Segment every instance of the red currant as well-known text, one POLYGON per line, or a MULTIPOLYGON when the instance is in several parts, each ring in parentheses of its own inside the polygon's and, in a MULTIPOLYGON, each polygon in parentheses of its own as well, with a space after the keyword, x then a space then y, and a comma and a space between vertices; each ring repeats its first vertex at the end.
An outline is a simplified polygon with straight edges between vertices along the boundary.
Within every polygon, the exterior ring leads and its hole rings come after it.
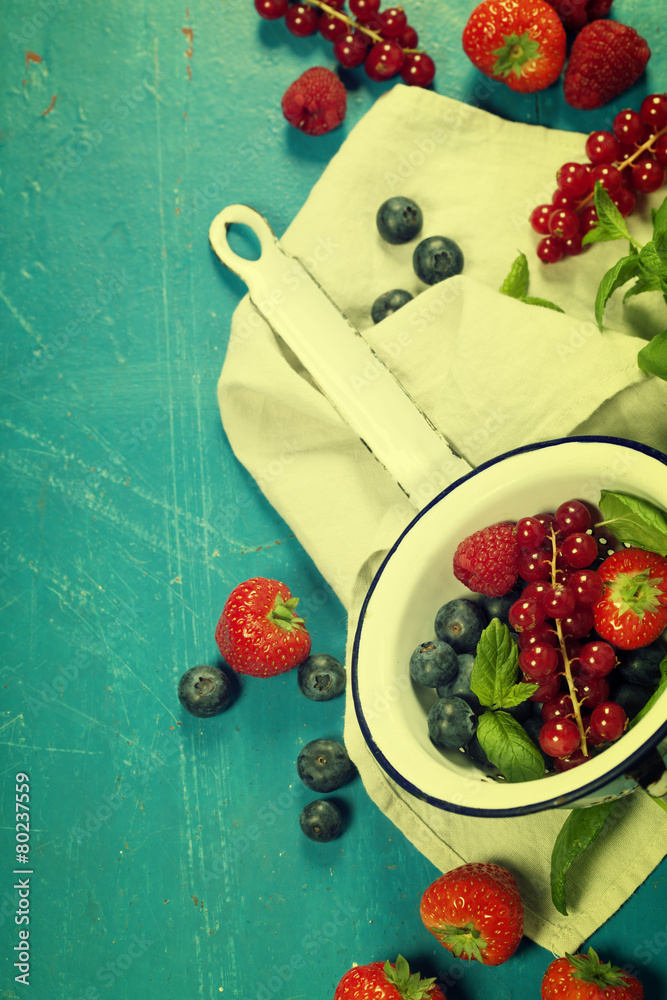
POLYGON ((572 700, 569 694, 562 693, 546 702, 542 705, 541 713, 543 721, 548 721, 553 718, 572 717, 574 710, 572 700))
POLYGON ((667 166, 667 133, 665 133, 656 140, 653 146, 653 153, 655 158, 658 163, 664 166, 667 166))
POLYGON ((388 41, 372 44, 364 63, 365 71, 369 78, 377 82, 390 78, 400 71, 405 60, 405 56, 398 42, 388 41))
POLYGON ((602 186, 611 194, 617 191, 621 188, 623 180, 621 172, 616 166, 609 164, 600 164, 593 167, 591 171, 591 175, 594 183, 599 180, 602 186))
POLYGON ((286 13, 289 5, 287 0, 255 0, 254 4, 257 12, 262 18, 269 20, 275 20, 283 17, 286 13))
POLYGON ((332 42, 347 35, 349 29, 347 23, 343 19, 330 14, 325 13, 320 16, 318 24, 318 28, 321 35, 328 40, 332 42))
POLYGON ((552 645, 546 644, 536 644, 527 649, 522 650, 519 654, 519 665, 524 674, 535 682, 542 681, 554 674, 558 668, 558 657, 556 649, 552 645))
POLYGON ((560 690, 561 679, 559 674, 553 674, 540 683, 537 689, 528 699, 538 704, 546 702, 556 697, 560 690))
POLYGON ((578 727, 573 720, 565 718, 555 718, 546 722, 541 729, 539 738, 540 746, 545 753, 552 757, 560 758, 570 756, 580 745, 580 735, 578 727))
POLYGON ((590 249, 590 244, 582 244, 583 234, 584 233, 578 232, 564 239, 565 256, 575 256, 590 249))
POLYGON ((361 24, 374 19, 380 8, 381 0, 349 0, 350 11, 361 24))
POLYGON ((416 31, 412 26, 408 24, 397 39, 399 43, 405 49, 413 49, 417 47, 418 41, 418 35, 416 31))
POLYGON ((621 213, 623 217, 629 216, 634 210, 636 200, 634 194, 628 189, 623 187, 611 196, 614 203, 621 213))
POLYGON ((319 12, 316 8, 304 3, 298 3, 290 6, 285 15, 285 23, 290 33, 298 37, 306 37, 315 33, 318 26, 319 16, 319 12))
POLYGON ((595 707, 591 714, 589 726, 591 733, 596 737, 604 741, 612 741, 618 739, 624 732, 627 721, 626 711, 621 706, 614 702, 602 702, 595 707))
POLYGON ((549 218, 554 208, 552 204, 541 204, 536 207, 531 214, 529 220, 534 231, 541 235, 547 235, 549 232, 549 218))
POLYGON ((554 767, 557 772, 563 773, 590 760, 590 756, 585 755, 579 747, 573 753, 566 757, 554 759, 554 767))
POLYGON ((597 211, 594 205, 591 205, 584 208, 580 214, 580 232, 584 235, 598 224, 598 218, 597 211))
POLYGON ((574 210, 578 204, 579 198, 563 191, 559 188, 557 188, 552 197, 552 208, 564 208, 574 210))
POLYGON ((595 677, 581 676, 574 678, 575 691, 580 704, 585 704, 587 708, 592 709, 609 699, 609 684, 605 678, 601 677, 595 677))
POLYGON ((593 627, 594 621, 593 613, 588 607, 576 605, 572 613, 561 621, 562 630, 564 635, 576 639, 580 639, 588 635, 593 627))
POLYGON ((398 39, 401 34, 407 25, 407 18, 404 10, 400 7, 391 7, 382 12, 380 16, 381 24, 380 31, 384 38, 389 39, 398 39))
POLYGON ((546 533, 544 526, 535 517, 522 517, 516 524, 516 538, 518 543, 521 547, 532 548, 537 548, 544 540, 546 533))
POLYGON ((598 548, 596 540, 589 534, 577 532, 567 535, 560 545, 560 552, 568 565, 575 569, 583 569, 589 567, 598 555, 598 548))
POLYGON ((594 640, 585 644, 581 649, 579 655, 579 661, 582 674, 588 677, 606 677, 616 664, 616 654, 614 648, 608 643, 594 640))
POLYGON ((571 500, 561 504, 557 509, 555 515, 555 520, 557 528, 565 535, 575 532, 584 532, 591 526, 591 516, 589 511, 585 504, 577 500, 571 500))
POLYGON ((533 599, 525 599, 520 598, 511 605, 508 615, 509 624, 517 631, 536 628, 543 624, 545 617, 545 612, 539 603, 533 599))
POLYGON ((614 134, 622 144, 633 146, 641 144, 646 138, 648 132, 648 128, 642 119, 639 113, 631 109, 624 109, 617 114, 613 121, 613 130, 614 134))
POLYGON ((573 593, 565 586, 556 584, 548 587, 543 598, 542 603, 546 616, 558 619, 565 619, 573 613, 575 608, 575 598, 573 593))
POLYGON ((403 80, 406 84, 415 86, 426 87, 430 85, 434 78, 436 70, 435 63, 428 54, 424 52, 418 53, 405 53, 405 60, 400 72, 403 80))
POLYGON ((615 162, 619 158, 620 152, 620 144, 616 136, 610 132, 606 131, 598 131, 590 134, 586 142, 586 153, 592 164, 610 164, 615 162))
POLYGON ((647 96, 642 102, 639 113, 642 119, 655 133, 667 125, 667 94, 661 94, 655 93, 647 96))
POLYGON ((632 183, 635 189, 643 193, 651 193, 659 189, 665 183, 665 168, 655 160, 651 158, 638 161, 631 167, 632 175, 632 183))
POLYGON ((592 186, 589 169, 586 165, 574 162, 568 162, 561 167, 557 173, 557 183, 559 188, 566 193, 576 197, 581 196, 589 192, 592 186))
POLYGON ((568 585, 574 594, 577 604, 590 606, 596 604, 602 597, 604 590, 604 584, 601 577, 595 570, 587 569, 583 569, 573 574, 568 583, 568 585))
POLYGON ((527 649, 536 644, 548 643, 553 646, 558 646, 558 638, 555 632, 548 625, 544 624, 534 629, 527 629, 521 632, 518 637, 518 645, 520 650, 527 649))
POLYGON ((521 578, 528 582, 549 579, 551 571, 550 559, 548 553, 540 548, 535 549, 522 549, 517 558, 517 569, 521 578))
POLYGON ((564 242, 557 237, 549 235, 544 237, 538 244, 536 252, 539 259, 545 263, 556 263, 561 260, 565 253, 564 242))
POLYGON ((336 40, 333 47, 333 54, 340 64, 345 68, 354 68, 362 64, 366 57, 368 46, 368 37, 363 33, 357 30, 353 30, 344 36, 336 40))
POLYGON ((549 217, 549 230, 552 235, 559 237, 564 240, 574 236, 579 230, 579 218, 577 214, 569 209, 563 208, 554 210, 549 217))

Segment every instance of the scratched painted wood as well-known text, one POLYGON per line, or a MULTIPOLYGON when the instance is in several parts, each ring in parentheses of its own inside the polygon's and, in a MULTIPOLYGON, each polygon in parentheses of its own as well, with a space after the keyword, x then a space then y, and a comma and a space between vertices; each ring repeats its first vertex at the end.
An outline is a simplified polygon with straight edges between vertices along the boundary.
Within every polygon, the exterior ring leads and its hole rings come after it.
MULTIPOLYGON (((313 143, 287 127, 278 113, 281 94, 305 67, 329 60, 324 41, 289 38, 281 24, 260 23, 249 0, 106 2, 4 0, 2 24, 2 195, 0 301, 3 370, 0 565, 2 627, 0 934, 3 997, 39 1000, 212 997, 258 1000, 327 999, 347 965, 405 952, 430 972, 459 971, 421 926, 416 901, 436 872, 368 800, 357 780, 340 794, 349 816, 346 834, 332 845, 312 845, 297 830, 297 815, 306 797, 293 764, 306 739, 342 734, 342 702, 316 705, 298 695, 294 674, 269 682, 247 680, 233 710, 203 725, 181 711, 176 699, 177 678, 191 665, 217 662, 212 632, 226 594, 238 581, 260 573, 284 579, 303 596, 316 648, 343 657, 344 613, 307 556, 231 455, 220 427, 215 392, 231 315, 244 287, 219 267, 207 245, 208 222, 224 203, 246 201, 268 216, 280 234, 347 133, 384 88, 360 78, 343 128, 313 143), (14 777, 20 771, 30 776, 30 993, 15 981, 14 777)), ((458 44, 471 3, 409 2, 407 11, 439 65, 437 90, 508 117, 586 131, 601 125, 600 115, 568 112, 557 87, 534 99, 495 90, 487 98, 458 44)), ((639 967, 650 998, 667 994, 665 864, 591 940, 603 952, 639 967)), ((456 1000, 471 1000, 490 988, 495 999, 536 995, 548 955, 527 941, 510 964, 493 972, 473 964, 447 991, 456 1000)), ((633 24, 655 49, 649 76, 610 108, 612 112, 667 84, 662 0, 615 0, 616 17, 633 24)))

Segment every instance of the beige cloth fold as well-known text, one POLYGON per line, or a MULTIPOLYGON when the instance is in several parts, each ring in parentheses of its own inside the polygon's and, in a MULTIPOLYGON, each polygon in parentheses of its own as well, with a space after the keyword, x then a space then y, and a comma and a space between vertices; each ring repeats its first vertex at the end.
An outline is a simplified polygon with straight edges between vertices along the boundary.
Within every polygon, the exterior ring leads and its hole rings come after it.
MULTIPOLYGON (((603 244, 552 267, 541 265, 533 252, 537 239, 526 221, 531 208, 552 196, 557 168, 569 159, 583 159, 585 136, 512 123, 428 91, 398 86, 379 99, 342 145, 281 240, 284 249, 299 257, 427 414, 472 466, 516 446, 577 433, 601 433, 632 438, 667 452, 667 384, 638 372, 635 359, 642 340, 666 326, 664 304, 658 294, 643 295, 623 306, 617 294, 606 310, 610 329, 600 334, 592 318, 595 290, 604 271, 625 251, 621 244, 603 244), (466 256, 463 275, 429 288, 419 282, 410 264, 414 245, 390 246, 379 238, 374 221, 378 206, 393 193, 414 197, 425 213, 422 237, 439 234, 454 238, 466 256), (519 250, 527 254, 531 276, 530 294, 550 299, 566 310, 565 314, 517 302, 497 292, 519 250), (377 326, 371 325, 370 306, 379 294, 395 286, 408 289, 415 299, 377 326)), ((301 365, 246 296, 237 308, 217 393, 223 424, 234 452, 299 539, 348 611, 348 647, 364 594, 383 555, 415 513, 402 491, 339 417, 301 365)), ((348 697, 344 738, 370 797, 415 846, 443 871, 470 860, 494 860, 516 874, 526 906, 526 934, 552 952, 575 951, 629 896, 667 853, 667 814, 643 793, 633 794, 613 825, 574 867, 569 882, 570 917, 563 917, 550 905, 549 862, 553 842, 567 812, 553 811, 517 819, 484 819, 448 814, 414 799, 386 777, 367 750, 348 697)), ((652 198, 629 221, 639 241, 649 239, 652 198)))

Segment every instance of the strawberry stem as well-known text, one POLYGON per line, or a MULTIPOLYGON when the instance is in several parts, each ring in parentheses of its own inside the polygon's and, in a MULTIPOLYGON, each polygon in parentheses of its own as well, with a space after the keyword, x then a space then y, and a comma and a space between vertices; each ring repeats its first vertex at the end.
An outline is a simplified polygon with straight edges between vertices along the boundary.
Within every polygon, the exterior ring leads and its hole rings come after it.
POLYGON ((387 981, 394 987, 402 1000, 427 1000, 431 995, 433 986, 436 981, 435 977, 422 979, 418 972, 410 973, 409 964, 403 956, 399 955, 393 967, 389 961, 385 962, 383 969, 387 981))
POLYGON ((291 597, 285 602, 279 593, 277 594, 273 606, 268 612, 266 616, 268 621, 272 624, 288 632, 297 631, 305 631, 304 626, 305 620, 294 613, 299 600, 299 598, 291 597))
POLYGON ((483 963, 484 959, 484 952, 488 944, 481 936, 481 932, 470 922, 462 927, 450 925, 434 928, 434 932, 443 945, 450 950, 457 957, 462 957, 468 959, 474 959, 483 963))
POLYGON ((593 984, 599 988, 601 995, 605 995, 607 989, 627 987, 628 984, 622 969, 609 963, 602 964, 597 954, 591 946, 587 955, 577 955, 573 956, 567 953, 564 955, 574 968, 572 978, 586 983, 593 984))

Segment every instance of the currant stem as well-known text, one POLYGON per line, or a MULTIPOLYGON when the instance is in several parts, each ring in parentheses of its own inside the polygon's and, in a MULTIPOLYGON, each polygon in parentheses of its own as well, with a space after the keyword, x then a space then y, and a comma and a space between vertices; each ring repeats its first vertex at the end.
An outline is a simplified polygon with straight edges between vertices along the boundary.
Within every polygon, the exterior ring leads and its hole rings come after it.
MULTIPOLYGON (((560 619, 555 619, 557 635, 564 664, 564 669, 574 713, 575 722, 579 731, 581 742, 580 747, 585 757, 589 756, 586 738, 581 715, 581 707, 576 692, 571 667, 571 662, 568 656, 560 619)), ((551 571, 551 578, 552 586, 556 586, 556 568, 557 550, 555 532, 552 526, 551 531, 552 548, 551 571)))
MULTIPOLYGON (((307 4, 314 6, 326 13, 343 21, 352 29, 358 30, 370 37, 375 43, 385 41, 382 35, 365 26, 361 23, 354 20, 344 13, 330 6, 323 0, 304 0, 307 4)), ((405 54, 414 54, 421 53, 422 50, 417 49, 403 48, 405 54)), ((399 6, 398 10, 403 10, 399 6)))
MULTIPOLYGON (((616 161, 614 164, 620 172, 629 165, 631 166, 642 153, 646 151, 653 152, 653 144, 661 137, 667 133, 667 126, 664 126, 642 144, 626 159, 622 161, 616 161)), ((593 200, 594 193, 590 192, 577 206, 577 212, 593 200)))

